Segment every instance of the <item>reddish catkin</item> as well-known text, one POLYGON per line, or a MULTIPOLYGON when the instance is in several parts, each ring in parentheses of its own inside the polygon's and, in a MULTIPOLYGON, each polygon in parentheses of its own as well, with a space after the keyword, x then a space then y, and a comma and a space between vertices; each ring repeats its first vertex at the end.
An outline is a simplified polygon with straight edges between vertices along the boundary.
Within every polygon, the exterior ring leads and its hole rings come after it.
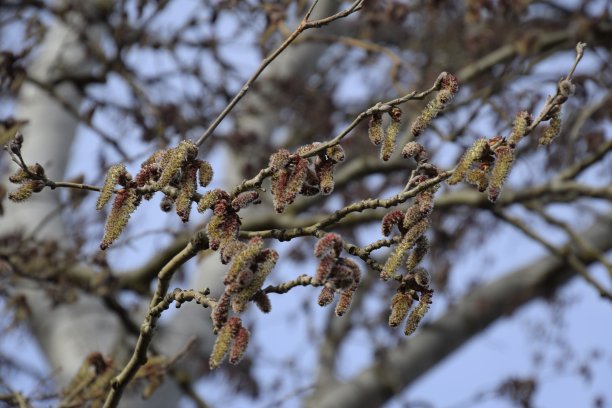
POLYGON ((322 307, 326 306, 333 302, 334 295, 335 291, 331 287, 325 286, 324 286, 321 291, 318 298, 317 303, 322 307))
POLYGON ((335 233, 327 233, 316 243, 314 251, 314 255, 317 257, 322 257, 330 254, 336 257, 339 256, 342 250, 343 241, 340 235, 335 233))
POLYGON ((325 282, 328 278, 335 264, 335 256, 331 255, 327 255, 322 258, 317 268, 315 276, 315 280, 320 283, 325 282))
POLYGON ((381 229, 384 236, 389 236, 391 233, 394 226, 402 227, 402 223, 404 218, 404 213, 400 210, 393 210, 388 213, 383 217, 381 225, 381 229))
POLYGON ((221 329, 220 328, 225 325, 228 319, 230 304, 231 295, 227 292, 223 292, 218 301, 215 307, 211 316, 215 330, 221 329))
POLYGON ((261 202, 259 198, 259 193, 256 191, 247 191, 240 194, 233 199, 231 205, 233 210, 237 211, 251 204, 257 204, 261 202))
POLYGON ((423 146, 417 142, 411 141, 406 144, 402 150, 402 154, 404 158, 408 158, 412 157, 419 163, 428 161, 428 156, 427 152, 423 146))
POLYGON ((253 296, 252 300, 260 310, 264 313, 268 313, 271 311, 272 307, 271 302, 268 295, 262 290, 260 290, 253 296))
POLYGON ((198 204, 197 210, 201 213, 208 209, 213 209, 218 202, 222 200, 228 201, 230 197, 228 193, 221 189, 215 189, 207 192, 203 194, 198 204))
POLYGON ((349 288, 341 293, 337 304, 335 310, 335 314, 339 317, 343 316, 350 308, 352 301, 353 295, 356 289, 349 288))
POLYGON ((243 247, 242 251, 235 255, 224 281, 227 286, 236 280, 241 271, 251 268, 255 258, 259 255, 263 248, 263 241, 261 237, 254 237, 249 241, 247 245, 243 247))
POLYGON ((247 349, 250 337, 250 332, 245 328, 241 326, 238 331, 235 337, 234 342, 230 351, 229 363, 235 365, 239 363, 242 359, 247 349))

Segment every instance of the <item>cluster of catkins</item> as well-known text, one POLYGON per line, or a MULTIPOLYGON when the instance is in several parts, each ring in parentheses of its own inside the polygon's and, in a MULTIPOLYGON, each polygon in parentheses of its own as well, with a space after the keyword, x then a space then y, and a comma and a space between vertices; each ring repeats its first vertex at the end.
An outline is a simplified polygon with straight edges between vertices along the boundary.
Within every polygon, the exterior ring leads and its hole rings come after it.
POLYGON ((209 241, 209 248, 219 251, 222 264, 232 263, 224 280, 225 290, 219 301, 214 313, 213 319, 217 328, 224 324, 230 307, 237 313, 243 312, 248 301, 252 300, 266 313, 271 310, 270 302, 266 294, 260 290, 265 279, 272 270, 278 259, 278 253, 271 249, 264 248, 263 241, 260 237, 255 237, 246 243, 238 239, 240 220, 238 213, 241 209, 251 204, 260 203, 259 194, 255 191, 248 191, 238 194, 233 200, 227 192, 220 189, 215 189, 204 194, 198 204, 198 211, 202 212, 209 208, 213 210, 213 215, 208 223, 207 230, 209 241))
POLYGON ((20 185, 18 189, 10 193, 8 197, 11 201, 18 202, 24 201, 31 197, 33 193, 40 192, 45 186, 45 182, 42 180, 45 176, 44 168, 40 164, 36 163, 35 165, 31 165, 27 167, 27 171, 21 168, 9 177, 9 182, 20 185))
POLYGON ((329 195, 334 189, 334 170, 337 163, 344 161, 345 157, 343 148, 339 145, 335 145, 323 150, 316 155, 313 163, 303 156, 320 146, 319 141, 299 148, 296 153, 290 153, 287 149, 282 149, 271 155, 269 165, 272 170, 271 187, 275 211, 279 213, 283 213, 287 206, 294 202, 298 194, 309 196, 320 194, 329 195))
MULTIPOLYGON (((33 193, 37 193, 43 190, 46 184, 45 181, 46 180, 44 168, 38 163, 22 168, 21 168, 9 177, 9 181, 14 184, 18 184, 19 188, 8 195, 9 199, 14 202, 21 202, 26 200, 31 197, 33 193)), ((8 145, 9 152, 14 155, 21 157, 21 150, 23 143, 23 135, 18 131, 8 145)), ((4 196, 7 191, 0 187, 0 196, 4 196)))
POLYGON ((321 260, 316 270, 315 281, 320 284, 324 284, 318 299, 319 306, 325 306, 330 304, 333 300, 336 292, 340 292, 340 297, 335 309, 336 316, 341 316, 345 314, 350 307, 353 295, 359 285, 361 278, 361 273, 357 264, 350 259, 346 258, 340 256, 343 246, 342 238, 338 234, 332 233, 328 233, 321 238, 315 246, 314 255, 321 260))
MULTIPOLYGON (((438 85, 439 89, 435 97, 427 104, 425 108, 415 120, 412 125, 410 131, 413 137, 418 137, 438 114, 443 111, 458 91, 458 82, 456 77, 448 73, 444 73, 439 76, 438 85)), ((370 118, 368 130, 368 135, 371 142, 376 146, 380 146, 380 158, 384 161, 388 161, 391 157, 395 149, 397 136, 399 132, 400 128, 402 112, 398 107, 393 107, 388 111, 391 121, 386 130, 383 129, 383 114, 380 112, 375 112, 370 118)))
POLYGON ((259 194, 253 190, 238 194, 233 200, 226 191, 215 189, 204 194, 198 204, 198 211, 202 212, 212 208, 213 213, 207 228, 210 249, 219 251, 222 264, 231 263, 224 280, 225 289, 214 307, 212 314, 213 326, 218 336, 210 360, 211 369, 217 367, 226 355, 233 340, 233 346, 230 353, 230 363, 235 364, 239 362, 248 344, 249 334, 242 326, 238 317, 229 315, 231 310, 235 313, 243 313, 249 301, 253 301, 265 314, 271 310, 271 304, 267 295, 262 289, 262 285, 278 260, 278 254, 274 249, 264 248, 262 237, 255 237, 246 242, 240 241, 238 237, 240 225, 239 210, 250 204, 259 202, 259 194))
POLYGON ((209 365, 211 370, 219 366, 229 352, 229 362, 232 364, 238 364, 246 352, 250 336, 249 331, 243 326, 240 318, 232 315, 217 333, 217 337, 209 361, 209 365))
POLYGON ((499 197, 501 190, 514 161, 514 150, 518 143, 525 134, 532 121, 531 115, 525 111, 521 111, 516 116, 511 134, 506 138, 496 136, 488 140, 483 138, 476 140, 461 158, 451 177, 447 180, 448 184, 452 185, 464 180, 469 183, 476 186, 478 190, 482 192, 486 191, 490 201, 495 202, 499 197))
MULTIPOLYGON (((429 243, 425 234, 430 224, 430 215, 433 209, 436 187, 430 187, 421 191, 416 195, 412 204, 406 211, 398 210, 389 211, 383 218, 381 228, 384 236, 390 236, 396 227, 399 235, 396 239, 398 243, 383 266, 380 276, 384 281, 396 277, 401 283, 391 303, 391 314, 389 320, 389 325, 396 328, 407 316, 413 302, 418 299, 418 305, 412 309, 407 321, 405 331, 406 336, 412 334, 422 318, 428 310, 433 292, 429 287, 430 279, 429 271, 419 265, 429 249, 429 243), (403 262, 406 270, 405 274, 395 277, 403 262)), ((427 162, 428 156, 423 146, 414 141, 406 144, 403 150, 403 156, 407 158, 412 157, 417 162, 417 166, 407 187, 413 188, 431 178, 436 177, 439 173, 438 169, 427 162)))
POLYGON ((177 213, 183 222, 188 222, 192 203, 198 182, 204 188, 211 182, 213 173, 212 168, 208 162, 197 159, 198 148, 192 141, 181 141, 177 147, 165 150, 157 151, 144 162, 135 178, 128 172, 123 164, 113 165, 108 171, 100 194, 98 199, 96 208, 100 211, 111 198, 117 184, 122 187, 116 194, 111 211, 106 222, 103 239, 100 245, 101 249, 105 249, 116 240, 126 225, 131 215, 140 203, 142 198, 150 199, 155 191, 163 191, 166 195, 162 200, 161 206, 164 211, 170 211, 174 204, 177 213), (176 193, 166 194, 167 187, 173 187, 176 193))

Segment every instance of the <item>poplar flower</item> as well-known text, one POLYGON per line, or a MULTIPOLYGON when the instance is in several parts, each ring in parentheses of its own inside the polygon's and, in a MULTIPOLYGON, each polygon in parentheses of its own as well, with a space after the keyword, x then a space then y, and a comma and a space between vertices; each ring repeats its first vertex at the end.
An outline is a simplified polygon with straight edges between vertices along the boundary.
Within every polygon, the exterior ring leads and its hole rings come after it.
POLYGON ((132 212, 134 212, 138 205, 140 200, 134 189, 123 189, 117 193, 110 213, 107 218, 104 230, 104 235, 100 247, 103 250, 109 247, 119 236, 127 224, 132 212))
POLYGON ((402 288, 398 288, 398 290, 392 298, 390 307, 391 311, 388 323, 390 327, 397 327, 404 320, 407 315, 410 308, 413 302, 413 297, 402 288))
POLYGON ((381 145, 383 138, 384 134, 382 124, 382 113, 374 113, 370 118, 369 122, 368 133, 369 138, 372 143, 376 146, 381 145))
POLYGON ((405 328, 405 335, 408 336, 414 333, 420 322, 429 309, 429 305, 431 304, 432 291, 430 290, 422 293, 420 297, 419 302, 411 312, 407 320, 405 328))
POLYGON ((516 146, 526 133, 528 127, 531 123, 532 119, 530 114, 526 111, 521 111, 517 113, 515 118, 511 134, 508 139, 508 143, 511 148, 513 148, 516 146))
POLYGON ((101 210, 105 205, 109 201, 113 194, 115 186, 118 184, 120 178, 126 175, 127 171, 125 165, 121 164, 118 164, 111 166, 107 172, 103 186, 97 201, 96 208, 97 210, 101 210))
POLYGON ((247 349, 250 337, 250 332, 245 328, 241 326, 238 331, 234 339, 234 342, 230 351, 229 363, 235 365, 239 363, 242 359, 247 349))
POLYGON ((544 133, 543 133, 538 142, 541 145, 546 146, 550 144, 554 138, 558 136, 561 130, 561 125, 562 125, 560 112, 558 109, 553 115, 550 121, 549 127, 545 129, 544 133))
POLYGON ((495 202, 498 198, 502 187, 511 168, 514 158, 513 152, 511 148, 507 146, 500 146, 495 151, 495 163, 491 173, 488 189, 488 197, 490 201, 495 202))
POLYGON ((450 185, 456 184, 462 180, 474 162, 478 160, 482 155, 487 147, 487 139, 482 138, 475 141, 474 143, 466 152, 461 158, 455 170, 452 175, 446 182, 450 185))

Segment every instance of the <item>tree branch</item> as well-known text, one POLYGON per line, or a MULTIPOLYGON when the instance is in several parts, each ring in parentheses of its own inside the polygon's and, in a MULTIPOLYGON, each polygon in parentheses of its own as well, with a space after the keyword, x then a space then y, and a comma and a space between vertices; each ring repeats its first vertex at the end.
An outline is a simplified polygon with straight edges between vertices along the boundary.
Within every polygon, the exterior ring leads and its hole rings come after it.
MULTIPOLYGON (((529 265, 473 290, 441 317, 434 322, 426 326, 412 338, 389 350, 372 365, 344 384, 316 390, 309 403, 310 407, 324 408, 331 407, 338 408, 360 406, 379 406, 390 399, 465 343, 501 317, 512 313, 518 308, 539 297, 549 296, 575 276, 575 271, 555 256, 546 256, 529 265)), ((612 217, 607 217, 594 225, 582 234, 583 239, 599 250, 604 251, 612 248, 612 236, 609 232, 612 227, 612 217)), ((580 261, 587 265, 596 260, 592 253, 586 253, 579 248, 574 248, 576 256, 580 261)), ((560 249, 568 250, 568 244, 560 249)))

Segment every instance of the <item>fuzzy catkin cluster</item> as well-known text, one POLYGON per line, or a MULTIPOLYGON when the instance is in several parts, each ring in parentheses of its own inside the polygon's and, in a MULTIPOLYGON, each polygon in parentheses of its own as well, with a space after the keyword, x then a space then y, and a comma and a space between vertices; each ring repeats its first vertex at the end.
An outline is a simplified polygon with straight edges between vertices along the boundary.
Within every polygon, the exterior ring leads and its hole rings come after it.
MULTIPOLYGON (((177 214, 184 223, 189 220, 193 197, 196 192, 198 184, 202 187, 206 187, 212 179, 213 173, 212 167, 208 162, 197 159, 198 148, 192 141, 181 141, 177 147, 156 152, 141 164, 141 168, 135 179, 138 187, 142 188, 146 186, 152 187, 156 191, 162 191, 168 186, 176 188, 178 194, 174 195, 166 194, 163 199, 161 205, 163 211, 170 211, 173 205, 177 214)), ((150 199, 153 193, 146 193, 143 198, 150 199)))
POLYGON ((332 233, 328 233, 321 238, 315 246, 314 253, 316 257, 320 258, 315 277, 316 282, 324 285, 318 297, 318 305, 325 306, 333 302, 335 293, 339 292, 340 296, 335 309, 336 316, 341 316, 345 314, 350 307, 353 295, 359 285, 361 278, 361 273, 357 264, 350 259, 339 256, 342 251, 342 239, 338 234, 332 233))
POLYGON ((205 188, 210 182, 213 174, 211 166, 208 162, 197 159, 198 148, 192 141, 181 141, 177 147, 165 150, 157 151, 141 164, 140 170, 134 179, 127 171, 125 165, 119 164, 111 166, 107 172, 104 183, 97 201, 96 208, 100 211, 111 199, 116 193, 110 213, 106 221, 104 233, 100 247, 105 250, 117 239, 127 224, 131 214, 135 211, 142 199, 151 199, 155 191, 162 191, 165 195, 161 202, 162 211, 170 211, 175 206, 177 214, 183 222, 188 222, 194 195, 198 184, 205 188), (165 187, 174 187, 175 193, 165 191, 165 187), (121 186, 121 190, 115 191, 117 185, 121 186))
MULTIPOLYGON (((405 265, 408 273, 412 272, 428 252, 429 244, 425 235, 430 223, 430 215, 433 210, 436 187, 430 187, 419 192, 415 197, 411 206, 404 211, 400 210, 392 210, 382 218, 381 228, 383 235, 388 236, 392 234, 394 228, 398 229, 400 236, 399 242, 392 252, 383 266, 380 276, 382 280, 388 280, 393 277, 408 254, 408 258, 405 265)), ((412 157, 417 161, 417 166, 409 183, 408 187, 415 187, 427 180, 438 175, 438 169, 427 162, 428 155, 424 147, 416 142, 408 142, 402 151, 405 158, 412 157)))
POLYGON ((388 161, 395 150, 397 136, 400 130, 402 110, 394 106, 389 112, 389 114, 391 121, 385 132, 384 128, 383 130, 382 114, 376 111, 370 118, 368 130, 368 134, 371 142, 376 146, 381 146, 380 151, 380 158, 384 161, 388 161))
POLYGON ((227 320, 217 333, 217 337, 209 361, 209 366, 211 370, 219 366, 225 358, 229 351, 229 362, 232 364, 238 364, 244 355, 246 351, 250 337, 249 331, 243 327, 241 319, 237 316, 233 316, 227 320))
POLYGON ((45 183, 43 180, 45 177, 45 173, 44 168, 39 164, 37 163, 34 165, 27 166, 27 170, 19 168, 13 175, 9 176, 9 180, 11 183, 19 185, 18 189, 10 193, 7 198, 14 202, 21 202, 26 200, 31 197, 33 193, 40 192, 45 187, 45 183))
POLYGON ((271 187, 275 211, 282 214, 286 207, 294 202, 298 194, 310 196, 320 194, 329 195, 334 190, 334 167, 345 159, 344 149, 339 145, 331 146, 316 155, 313 163, 303 156, 318 147, 320 143, 316 142, 297 149, 297 153, 292 153, 285 149, 280 150, 271 156, 269 165, 272 170, 271 187))
MULTIPOLYGON (((476 186, 478 190, 482 192, 487 191, 488 198, 492 202, 496 202, 501 193, 503 185, 511 169, 514 159, 514 150, 506 139, 499 137, 495 137, 489 140, 483 139, 477 139, 461 158, 456 168, 451 177, 447 180, 448 184, 452 185, 464 180, 471 184, 476 186)), ((520 117, 524 115, 520 112, 515 123, 515 127, 521 128, 525 126, 525 120, 520 117)), ((520 138, 514 135, 520 134, 520 131, 513 131, 511 137, 515 146, 520 138)))
POLYGON ((214 307, 212 314, 213 325, 218 336, 210 360, 210 368, 213 369, 221 363, 230 348, 230 344, 233 340, 233 346, 230 352, 230 363, 235 364, 242 358, 248 344, 248 331, 241 326, 240 319, 236 316, 229 316, 231 311, 238 313, 244 312, 249 301, 254 302, 265 314, 271 310, 271 304, 267 295, 262 289, 263 283, 274 267, 278 259, 278 253, 272 249, 264 248, 263 241, 261 237, 255 237, 246 243, 236 240, 225 242, 222 251, 222 259, 224 263, 232 262, 224 280, 225 289, 214 307))

